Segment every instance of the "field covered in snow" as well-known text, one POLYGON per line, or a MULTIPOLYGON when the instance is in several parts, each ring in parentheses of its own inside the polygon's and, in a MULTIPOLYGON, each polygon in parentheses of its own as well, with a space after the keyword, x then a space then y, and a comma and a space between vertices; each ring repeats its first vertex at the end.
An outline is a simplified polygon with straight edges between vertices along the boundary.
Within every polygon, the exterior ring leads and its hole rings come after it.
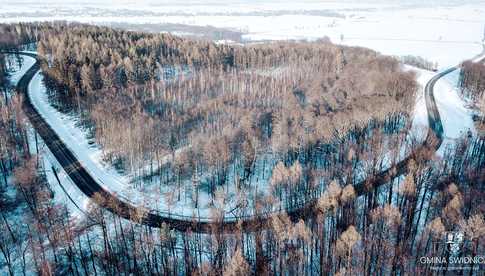
POLYGON ((60 1, 52 0, 40 2, 6 0, 0 7, 0 22, 40 21, 64 20, 107 25, 114 23, 139 24, 158 24, 173 23, 197 26, 211 26, 236 30, 243 33, 242 39, 247 42, 266 40, 307 39, 311 40, 328 37, 335 43, 368 47, 389 55, 417 55, 437 63, 442 68, 455 64, 481 51, 485 24, 485 2, 473 0, 463 1, 413 1, 378 1, 374 0, 360 1, 305 1, 291 2, 286 0, 280 1, 185 1, 181 4, 175 1, 144 1, 140 2, 128 1, 60 1))

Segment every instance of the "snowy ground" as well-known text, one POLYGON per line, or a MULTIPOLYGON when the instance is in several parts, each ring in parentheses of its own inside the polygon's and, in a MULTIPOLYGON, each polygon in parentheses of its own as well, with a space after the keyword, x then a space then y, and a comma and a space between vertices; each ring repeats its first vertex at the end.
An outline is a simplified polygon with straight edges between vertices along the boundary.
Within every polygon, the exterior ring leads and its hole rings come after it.
POLYGON ((25 56, 18 56, 20 60, 20 64, 18 61, 19 61, 15 55, 7 55, 7 69, 9 73, 10 74, 9 79, 12 85, 15 86, 28 69, 35 63, 35 59, 31 57, 25 56))
POLYGON ((442 145, 439 150, 439 154, 443 155, 446 149, 453 146, 454 142, 463 135, 476 134, 476 130, 472 118, 473 110, 469 108, 469 104, 461 97, 457 87, 459 75, 459 70, 455 70, 438 81, 436 84, 434 93, 439 110, 444 130, 444 140, 442 145))
POLYGON ((416 74, 417 82, 419 83, 420 87, 417 94, 415 105, 413 113, 413 119, 412 123, 411 132, 412 137, 418 141, 422 141, 426 138, 428 125, 427 111, 426 107, 425 96, 425 87, 427 82, 432 78, 435 73, 430 71, 425 70, 410 66, 405 66, 405 69, 414 71, 416 74))
MULTIPOLYGON (((88 218, 87 213, 88 213, 91 200, 75 185, 46 145, 43 143, 42 139, 38 138, 40 143, 39 152, 41 155, 41 161, 46 173, 47 180, 51 188, 54 192, 54 201, 61 203, 68 208, 72 218, 78 221, 88 218), (58 181, 53 170, 55 170, 60 181, 58 181)), ((29 138, 32 140, 33 135, 31 132, 29 138)))
MULTIPOLYGON (((460 96, 458 85, 460 70, 455 70, 437 81, 434 88, 434 95, 443 125, 444 137, 443 143, 438 152, 443 157, 445 150, 453 146, 454 142, 461 137, 468 134, 475 135, 476 131, 472 118, 473 112, 468 102, 460 96)), ((427 127, 427 112, 424 97, 424 88, 418 95, 414 113, 413 128, 413 133, 421 133, 426 136, 426 131, 423 126, 427 127)), ((431 78, 435 73, 429 71, 413 68, 417 73, 418 81, 423 87, 431 78)))
MULTIPOLYGON (((87 210, 89 199, 74 185, 70 179, 60 167, 57 161, 46 146, 42 142, 41 138, 38 136, 39 147, 39 153, 41 157, 40 161, 43 167, 46 171, 46 176, 51 188, 54 192, 54 200, 67 206, 74 218, 83 218, 83 210, 87 210), (52 170, 53 166, 57 171, 60 179, 65 191, 59 185, 52 170)), ((9 79, 13 87, 15 87, 20 79, 25 73, 35 62, 34 58, 26 56, 20 56, 20 64, 15 55, 7 55, 7 67, 9 74, 9 79)), ((30 147, 33 154, 37 154, 35 144, 35 138, 33 130, 31 128, 28 134, 30 147)))
POLYGON ((342 1, 304 1, 292 2, 288 0, 274 1, 269 0, 261 1, 185 1, 181 4, 174 1, 164 1, 160 4, 155 1, 145 2, 124 1, 115 5, 109 1, 75 1, 65 1, 46 0, 41 4, 24 0, 20 6, 18 1, 6 0, 0 11, 0 22, 65 20, 99 24, 108 24, 112 22, 123 22, 132 24, 153 23, 174 23, 235 29, 243 32, 245 41, 293 39, 317 39, 327 36, 334 42, 371 48, 388 55, 418 55, 439 64, 440 68, 448 67, 470 57, 471 53, 480 52, 485 26, 485 1, 472 0, 458 1, 449 0, 443 1, 432 0, 426 1, 409 0, 405 1, 358 1, 354 0, 342 1))
MULTIPOLYGON (((25 56, 20 56, 19 60, 15 55, 6 55, 6 66, 9 73, 9 79, 11 87, 15 87, 20 79, 31 66, 35 63, 35 59, 25 56)), ((12 210, 4 213, 5 217, 13 231, 20 236, 24 236, 26 229, 25 227, 24 212, 28 212, 25 204, 21 204, 12 210)), ((79 213, 79 209, 73 208, 71 203, 67 200, 66 193, 59 191, 59 187, 49 175, 49 171, 47 171, 47 175, 51 189, 54 191, 54 201, 60 203, 65 203, 69 209, 74 218, 80 218, 79 213)), ((4 192, 4 196, 14 199, 19 195, 17 189, 13 183, 13 176, 11 175, 7 181, 9 184, 4 192)), ((12 262, 18 266, 19 268, 22 261, 21 252, 12 252, 12 262)), ((35 140, 32 130, 28 132, 30 149, 32 153, 36 153, 35 140)), ((26 256, 27 268, 26 275, 35 275, 35 272, 28 268, 34 266, 31 264, 32 258, 28 252, 26 256)), ((48 155, 42 154, 41 157, 41 161, 44 165, 44 167, 49 168, 51 167, 48 155)), ((9 273, 6 265, 2 267, 0 264, 0 275, 9 275, 9 273)), ((76 187, 72 186, 75 188, 70 187, 68 192, 72 193, 76 187)), ((19 276, 23 272, 19 270, 14 274, 19 276)), ((10 92, 14 91, 9 89, 9 96, 11 96, 10 92)), ((85 196, 83 194, 79 194, 79 196, 85 196)), ((75 198, 78 200, 81 198, 75 198)))

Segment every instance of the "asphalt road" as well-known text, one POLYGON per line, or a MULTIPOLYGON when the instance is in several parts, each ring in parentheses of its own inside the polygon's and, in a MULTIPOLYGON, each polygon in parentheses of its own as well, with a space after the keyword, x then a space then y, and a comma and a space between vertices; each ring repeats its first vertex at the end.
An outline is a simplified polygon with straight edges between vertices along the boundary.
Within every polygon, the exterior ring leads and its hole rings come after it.
MULTIPOLYGON (((95 177, 90 175, 73 153, 64 143, 53 129, 42 117, 33 105, 27 92, 30 81, 40 69, 40 62, 36 54, 20 52, 19 54, 35 58, 36 62, 22 77, 18 83, 17 88, 20 93, 24 95, 23 100, 23 109, 32 125, 42 138, 57 160, 75 184, 84 194, 92 199, 100 206, 121 217, 152 227, 159 227, 164 223, 172 229, 180 231, 189 231, 201 233, 209 233, 214 229, 228 233, 232 233, 240 229, 245 232, 252 232, 260 230, 270 225, 272 216, 268 214, 221 222, 213 221, 200 221, 196 219, 173 217, 147 211, 121 199, 114 194, 108 191, 97 181, 95 177), (95 198, 95 193, 101 196, 95 198)), ((439 79, 458 68, 453 67, 434 76, 427 84, 425 88, 425 99, 428 112, 429 131, 423 144, 414 152, 395 166, 381 172, 359 183, 354 186, 357 195, 362 195, 389 181, 395 177, 406 173, 410 161, 421 151, 438 150, 443 140, 443 127, 433 93, 434 86, 439 79)), ((313 199, 300 208, 288 211, 289 217, 294 221, 318 215, 318 211, 316 207, 317 199, 313 199)))

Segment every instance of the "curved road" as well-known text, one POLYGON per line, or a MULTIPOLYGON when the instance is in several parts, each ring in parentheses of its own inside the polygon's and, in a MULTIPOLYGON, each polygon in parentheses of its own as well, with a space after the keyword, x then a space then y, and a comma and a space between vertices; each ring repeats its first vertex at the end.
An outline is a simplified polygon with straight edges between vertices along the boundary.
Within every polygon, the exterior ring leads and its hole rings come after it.
MULTIPOLYGON (((241 229, 246 232, 253 232, 268 226, 271 222, 271 216, 266 214, 235 220, 221 222, 209 221, 201 221, 170 217, 151 212, 141 214, 140 208, 119 198, 99 184, 95 178, 91 176, 76 157, 34 107, 27 92, 29 83, 33 77, 40 69, 40 61, 37 55, 32 53, 18 52, 20 54, 35 58, 36 62, 20 79, 17 86, 18 91, 23 94, 23 109, 32 125, 42 138, 60 164, 75 184, 84 194, 93 199, 100 206, 124 218, 153 227, 159 227, 164 223, 171 228, 180 231, 191 231, 201 233, 209 233, 216 228, 226 233, 231 233, 241 229), (93 197, 98 194, 102 197, 93 197)), ((397 176, 406 173, 409 162, 420 152, 431 149, 435 151, 439 148, 443 140, 443 127, 433 93, 434 86, 441 77, 459 68, 455 66, 434 76, 427 84, 425 88, 425 97, 428 114, 429 129, 425 141, 416 151, 393 167, 386 170, 359 183, 354 186, 357 195, 362 195, 385 183, 397 176)), ((313 199, 300 208, 288 211, 289 217, 294 221, 317 215, 318 211, 316 207, 318 199, 313 199)))

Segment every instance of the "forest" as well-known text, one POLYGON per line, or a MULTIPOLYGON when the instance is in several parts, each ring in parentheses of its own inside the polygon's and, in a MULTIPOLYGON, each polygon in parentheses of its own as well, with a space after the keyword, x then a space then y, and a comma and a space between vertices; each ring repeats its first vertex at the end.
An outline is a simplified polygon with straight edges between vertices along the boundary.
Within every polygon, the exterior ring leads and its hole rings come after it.
POLYGON ((462 66, 462 70, 460 76, 460 85, 462 89, 462 93, 464 97, 469 98, 475 107, 479 112, 476 117, 476 121, 477 129, 481 131, 483 137, 485 134, 485 118, 483 115, 485 112, 485 65, 483 62, 479 62, 465 61, 462 66))
MULTIPOLYGON (((416 151, 422 142, 409 136, 412 109, 419 87, 414 73, 403 69, 398 60, 364 48, 336 45, 326 40, 311 42, 292 41, 242 45, 228 45, 177 37, 172 35, 123 31, 109 28, 59 22, 0 25, 0 49, 12 51, 33 44, 40 57, 42 74, 53 105, 60 110, 81 117, 82 126, 103 149, 103 160, 134 176, 131 185, 157 187, 163 200, 176 202, 188 199, 195 211, 205 204, 214 223, 211 233, 179 232, 166 225, 151 227, 136 222, 141 218, 126 220, 100 207, 101 196, 92 198, 86 219, 79 221, 71 220, 69 208, 56 202, 46 176, 46 168, 39 162, 37 137, 22 110, 23 97, 9 81, 9 69, 22 62, 20 54, 0 54, 0 149, 1 191, 0 271, 10 275, 293 275, 427 275, 433 273, 433 264, 422 261, 422 257, 451 255, 447 244, 441 242, 445 232, 462 231, 471 239, 460 250, 462 256, 478 256, 485 251, 485 136, 463 136, 439 158, 432 149, 416 151), (238 217, 267 214, 270 226, 251 232, 241 229, 229 234, 224 232, 225 205, 234 205, 238 217), (395 168, 404 155, 412 157, 404 174, 377 186, 369 177, 387 168, 395 168), (295 221, 287 213, 316 198, 314 216, 295 221), (365 192, 357 192, 357 183, 365 182, 365 192)), ((485 64, 464 62, 460 76, 461 93, 477 107, 477 125, 483 125, 485 64)), ((467 274, 474 275, 484 264, 473 264, 467 274)))
MULTIPOLYGON (((186 45, 166 35, 138 37, 138 34, 110 32, 97 27, 70 30, 66 35, 49 36, 39 41, 39 53, 49 58, 43 69, 61 106, 67 101, 78 114, 86 114, 86 124, 103 148, 106 159, 139 176, 161 186, 176 184, 176 199, 181 200, 181 193, 193 193, 194 184, 197 195, 200 186, 214 198, 216 190, 221 186, 227 194, 242 187, 251 188, 263 181, 269 182, 268 174, 280 159, 288 168, 294 164, 304 163, 303 172, 307 178, 323 167, 334 167, 334 163, 339 162, 338 151, 328 149, 328 143, 336 141, 355 142, 356 154, 349 163, 355 167, 367 149, 362 141, 375 125, 385 125, 385 132, 402 134, 387 139, 402 140, 409 109, 415 96, 417 85, 411 72, 402 72, 397 61, 366 49, 338 47, 328 42, 306 43, 280 43, 242 47, 232 47, 190 42, 186 45), (102 54, 93 60, 85 56, 89 53, 100 52, 101 44, 109 45, 102 54), (170 162, 164 162, 167 156, 172 157, 170 162)), ((308 180, 301 182, 298 176, 293 184, 271 181, 282 202, 281 190, 291 195, 294 188, 309 194, 308 180)), ((351 184, 353 179, 343 180, 351 184)))

